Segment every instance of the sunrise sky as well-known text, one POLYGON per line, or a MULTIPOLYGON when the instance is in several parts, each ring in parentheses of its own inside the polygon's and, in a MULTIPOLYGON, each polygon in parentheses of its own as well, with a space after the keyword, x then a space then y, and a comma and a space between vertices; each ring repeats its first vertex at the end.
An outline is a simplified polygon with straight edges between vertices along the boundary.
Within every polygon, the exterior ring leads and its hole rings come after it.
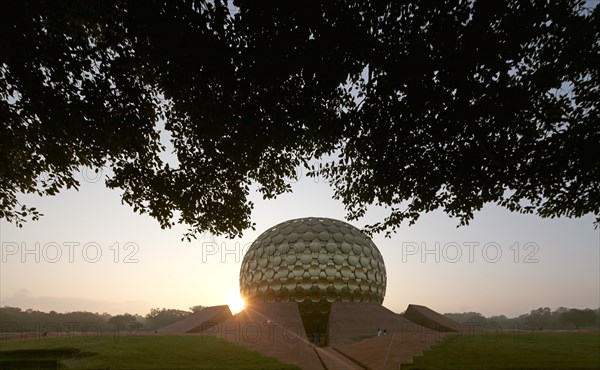
MULTIPOLYGON (((247 230, 243 238, 232 240, 205 234, 193 242, 181 241, 185 227, 162 230, 154 219, 132 213, 132 209, 120 203, 119 191, 106 189, 101 178, 90 171, 77 174, 82 185, 80 191, 68 190, 52 198, 22 197, 26 204, 37 207, 45 215, 40 221, 27 223, 21 230, 4 220, 0 221, 2 252, 0 275, 0 305, 60 312, 81 310, 114 314, 127 312, 145 315, 154 307, 185 309, 197 305, 234 304, 238 297, 238 276, 243 252, 259 234, 275 224, 292 218, 316 216, 344 219, 345 214, 341 202, 332 199, 332 191, 327 183, 307 177, 299 170, 300 180, 293 183, 293 193, 284 195, 275 200, 265 200, 257 193, 253 194, 255 231, 247 230)), ((377 234, 373 239, 385 259, 388 279, 384 305, 397 313, 403 311, 409 303, 423 304, 439 312, 477 311, 487 316, 503 314, 512 317, 542 306, 550 307, 595 308, 600 306, 600 230, 594 230, 592 215, 577 219, 543 219, 530 215, 521 215, 490 205, 477 213, 471 225, 457 228, 458 221, 440 212, 423 215, 416 225, 403 227, 389 239, 377 234)), ((363 220, 351 223, 360 227, 384 217, 387 211, 374 207, 363 220)))
MULTIPOLYGON (((345 219, 345 212, 340 201, 332 199, 333 191, 322 179, 307 178, 299 168, 299 180, 293 182, 293 193, 283 195, 274 200, 265 200, 256 192, 250 196, 255 205, 252 217, 257 230, 247 230, 242 238, 233 240, 206 234, 192 242, 182 241, 185 225, 164 231, 150 216, 135 214, 131 208, 121 204, 120 191, 105 189, 104 182, 107 172, 82 171, 75 176, 81 183, 80 191, 64 191, 54 197, 21 196, 21 202, 38 208, 44 215, 38 222, 27 222, 21 230, 0 218, 0 305, 61 312, 82 310, 96 312, 145 314, 157 307, 185 309, 195 305, 234 304, 239 301, 238 277, 243 253, 258 235, 272 226, 289 219, 312 216, 345 219)), ((403 312, 409 303, 422 304, 442 313, 476 311, 488 316, 502 314, 513 317, 539 307, 600 308, 600 229, 593 229, 593 214, 577 219, 542 219, 533 215, 515 214, 494 205, 487 205, 469 225, 457 228, 458 221, 441 212, 422 215, 415 226, 404 225, 390 238, 375 234, 373 240, 383 255, 387 270, 387 291, 383 305, 396 312, 403 312)), ((388 214, 385 209, 373 207, 363 220, 350 222, 359 228, 382 219, 388 214)), ((598 5, 598 0, 586 1, 588 8, 598 5)))

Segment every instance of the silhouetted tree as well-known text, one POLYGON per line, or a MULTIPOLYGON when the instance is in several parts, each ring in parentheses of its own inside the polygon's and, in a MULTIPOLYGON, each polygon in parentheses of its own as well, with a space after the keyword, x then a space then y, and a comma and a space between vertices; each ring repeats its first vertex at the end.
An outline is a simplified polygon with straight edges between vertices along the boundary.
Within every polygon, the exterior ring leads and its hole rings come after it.
POLYGON ((160 328, 173 323, 182 319, 190 315, 190 312, 176 309, 157 308, 153 308, 150 313, 146 315, 146 319, 147 325, 150 329, 160 328))
POLYGON ((520 316, 512 318, 508 318, 504 315, 494 316, 487 318, 480 314, 475 312, 455 313, 446 313, 445 316, 460 323, 471 324, 475 323, 480 324, 493 323, 498 325, 503 328, 509 328, 530 330, 547 329, 553 329, 594 328, 600 324, 600 309, 571 309, 564 307, 560 307, 553 311, 546 307, 540 307, 520 316))
POLYGON ((561 324, 566 325, 571 325, 578 329, 581 327, 590 327, 598 323, 598 314, 594 310, 590 309, 571 309, 566 312, 562 312, 559 318, 561 324))
POLYGON ((137 330, 143 327, 142 323, 138 321, 138 316, 126 313, 124 314, 116 315, 111 317, 108 322, 114 329, 121 330, 137 330))
POLYGON ((206 306, 198 305, 194 306, 193 306, 189 308, 191 312, 195 313, 200 311, 204 309, 205 307, 206 309, 206 306))
POLYGON ((541 307, 531 311, 528 318, 529 322, 541 329, 545 328, 548 329, 552 321, 552 311, 547 307, 541 307))
MULTIPOLYGON (((22 310, 16 307, 0 307, 0 331, 12 331, 16 332, 31 331, 41 332, 48 331, 56 331, 109 330, 114 327, 108 323, 111 316, 107 314, 101 314, 83 311, 60 313, 53 311, 47 312, 31 309, 22 310)), ((142 317, 129 315, 138 320, 142 317)))
POLYGON ((587 11, 579 0, 497 2, 457 0, 425 1, 234 1, 235 9, 221 0, 75 1, 20 1, 4 3, 0 17, 0 216, 19 225, 28 218, 38 219, 38 210, 19 202, 18 193, 53 195, 62 189, 80 186, 75 173, 83 167, 105 170, 107 187, 123 189, 122 200, 139 213, 150 213, 164 228, 179 222, 189 226, 187 238, 204 231, 234 236, 251 226, 250 184, 256 184, 266 199, 287 191, 299 165, 312 168, 311 175, 326 177, 347 209, 349 219, 361 218, 371 203, 390 208, 387 218, 368 227, 368 231, 392 231, 404 221, 415 222, 421 213, 442 209, 465 225, 485 203, 494 203, 513 211, 548 217, 576 217, 600 211, 600 160, 595 152, 600 142, 599 105, 599 7, 587 11), (165 160, 159 129, 161 121, 174 157, 165 160), (324 158, 322 165, 310 167, 310 158, 324 158))

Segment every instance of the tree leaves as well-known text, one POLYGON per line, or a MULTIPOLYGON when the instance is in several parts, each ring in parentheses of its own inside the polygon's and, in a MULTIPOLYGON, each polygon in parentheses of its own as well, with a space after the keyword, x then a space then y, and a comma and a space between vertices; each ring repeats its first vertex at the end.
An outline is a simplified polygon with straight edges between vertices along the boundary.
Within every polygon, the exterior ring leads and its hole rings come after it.
POLYGON ((392 231, 406 221, 414 223, 422 213, 442 209, 465 225, 485 203, 495 203, 514 211, 548 217, 600 214, 600 161, 595 153, 600 143, 598 49, 598 7, 587 13, 579 0, 487 3, 481 1, 391 2, 354 1, 262 2, 236 1, 237 10, 223 2, 150 0, 143 3, 123 0, 112 3, 64 3, 25 1, 8 5, 1 16, 0 95, 0 208, 4 219, 20 224, 28 217, 40 217, 30 209, 19 210, 18 193, 53 195, 64 188, 80 186, 73 174, 82 166, 111 168, 106 186, 123 189, 123 202, 154 217, 164 229, 177 222, 189 225, 188 239, 204 231, 235 236, 252 226, 249 190, 253 183, 267 199, 291 190, 286 180, 295 176, 297 167, 314 157, 341 155, 311 173, 326 178, 347 210, 349 219, 361 218, 371 203, 390 208, 390 215, 366 231, 392 231), (166 163, 158 125, 162 118, 175 158, 166 163))

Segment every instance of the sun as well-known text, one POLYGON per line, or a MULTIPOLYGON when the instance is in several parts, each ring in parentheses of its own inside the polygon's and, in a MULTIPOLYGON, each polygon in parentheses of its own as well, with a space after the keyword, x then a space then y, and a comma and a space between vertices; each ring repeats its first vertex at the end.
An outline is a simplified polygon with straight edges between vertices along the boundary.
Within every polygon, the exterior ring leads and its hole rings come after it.
POLYGON ((231 290, 227 296, 227 300, 229 308, 234 315, 241 311, 245 308, 245 302, 244 300, 241 296, 239 290, 231 290))

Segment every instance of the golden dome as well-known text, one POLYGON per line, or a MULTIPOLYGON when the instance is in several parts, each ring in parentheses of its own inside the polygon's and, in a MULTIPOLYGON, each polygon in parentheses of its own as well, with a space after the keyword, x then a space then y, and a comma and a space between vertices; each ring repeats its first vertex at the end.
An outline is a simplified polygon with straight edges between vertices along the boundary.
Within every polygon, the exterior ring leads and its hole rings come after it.
POLYGON ((386 286, 386 270, 382 256, 372 240, 355 227, 345 222, 326 218, 310 217, 285 221, 263 232, 252 244, 244 256, 240 272, 240 286, 241 294, 247 302, 282 302, 295 301, 302 304, 302 310, 308 313, 313 311, 328 312, 331 302, 383 302, 386 286))

